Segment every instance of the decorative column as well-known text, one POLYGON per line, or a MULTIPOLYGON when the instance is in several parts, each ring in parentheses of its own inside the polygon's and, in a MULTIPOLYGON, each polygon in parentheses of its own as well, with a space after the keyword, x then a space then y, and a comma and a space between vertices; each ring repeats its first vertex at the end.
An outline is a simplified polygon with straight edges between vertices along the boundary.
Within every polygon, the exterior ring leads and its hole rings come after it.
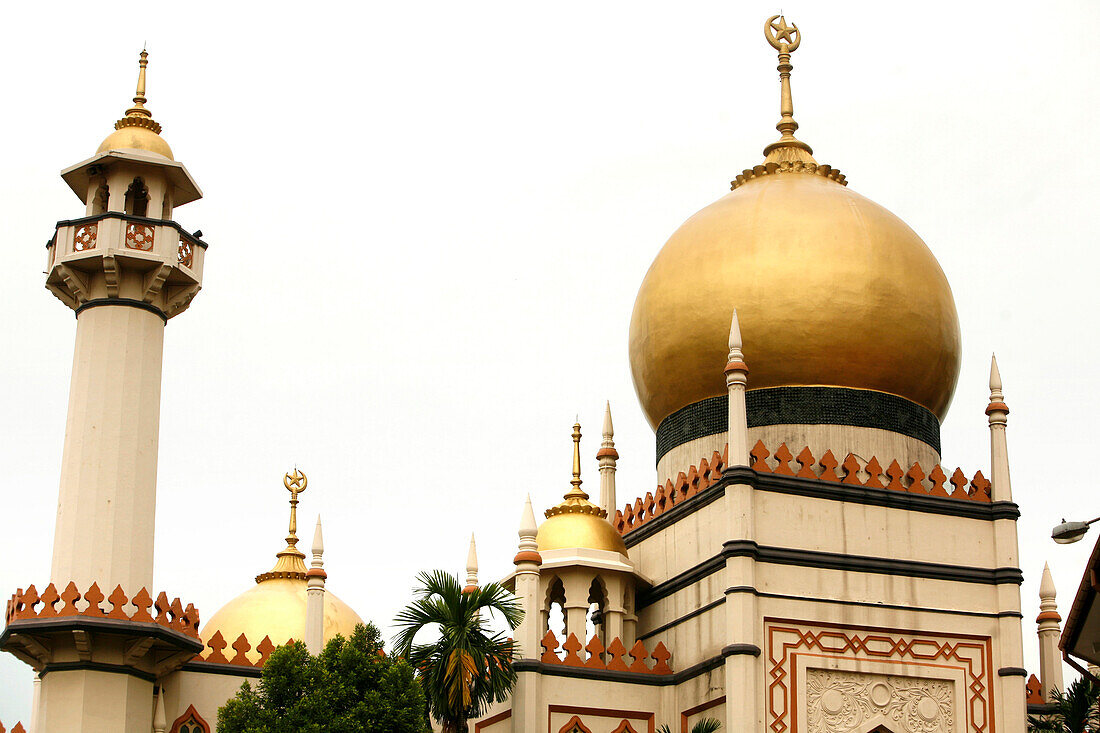
POLYGON ((321 518, 318 516, 311 550, 312 554, 311 568, 306 572, 307 586, 307 608, 304 641, 310 654, 317 655, 323 650, 324 609, 325 589, 327 574, 323 567, 323 539, 321 518))
MULTIPOLYGON (((1008 730, 1023 730, 1026 725, 1026 677, 1023 668, 1023 650, 1020 587, 1013 583, 997 584, 999 641, 998 671, 1011 672, 998 676, 1001 683, 1000 705, 1003 710, 997 726, 1008 730)), ((988 418, 991 444, 991 497, 993 502, 1012 502, 1012 496, 1006 434, 1008 407, 1004 401, 1001 377, 995 355, 991 358, 989 403, 985 411, 988 418)), ((1019 568, 1017 527, 1014 519, 1004 518, 993 521, 995 563, 998 568, 1019 568)))
POLYGON ((168 725, 164 707, 163 690, 158 690, 156 698, 156 702, 153 720, 153 733, 165 733, 168 725))
MULTIPOLYGON (((537 536, 538 529, 529 494, 526 499, 520 522, 518 551, 514 559, 516 569, 514 591, 524 611, 524 618, 514 632, 517 660, 535 661, 541 656, 539 643, 545 631, 541 618, 539 599, 540 593, 540 569, 542 558, 538 551, 537 536)), ((512 729, 514 733, 526 733, 537 730, 538 672, 533 669, 524 669, 521 664, 517 669, 517 679, 512 698, 512 729)))
MULTIPOLYGON (((763 721, 760 712, 759 683, 763 675, 759 661, 762 627, 758 615, 756 595, 752 591, 726 594, 726 644, 721 651, 725 660, 726 726, 731 730, 756 731, 763 721)), ((754 489, 748 479, 751 475, 748 436, 746 399, 748 368, 744 361, 738 317, 735 309, 732 315, 729 338, 727 364, 724 370, 728 391, 728 463, 726 474, 736 477, 725 489, 729 540, 755 542, 754 489)), ((726 560, 726 588, 754 589, 756 585, 756 563, 753 557, 731 557, 726 560)))
POLYGON ((614 432, 609 401, 608 400, 605 414, 601 447, 596 456, 599 464, 600 482, 600 506, 607 512, 609 517, 613 516, 617 506, 616 491, 616 475, 618 454, 614 442, 614 432))
POLYGON ((1040 612, 1037 618, 1040 658, 1040 678, 1044 702, 1051 702, 1054 690, 1064 691, 1062 657, 1059 647, 1061 633, 1060 624, 1061 618, 1057 611, 1056 591, 1048 564, 1045 564, 1039 591, 1040 603, 1040 612))

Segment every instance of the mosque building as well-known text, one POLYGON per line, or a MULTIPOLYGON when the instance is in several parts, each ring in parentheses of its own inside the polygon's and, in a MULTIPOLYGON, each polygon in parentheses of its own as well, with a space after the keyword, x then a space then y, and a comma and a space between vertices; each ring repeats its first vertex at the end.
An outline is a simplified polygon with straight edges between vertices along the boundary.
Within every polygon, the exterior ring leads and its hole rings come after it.
MULTIPOLYGON (((483 733, 652 733, 665 722, 684 732, 703 717, 717 718, 726 730, 777 733, 1022 733, 1029 704, 1037 711, 1063 683, 1054 587, 1047 571, 1040 592, 1040 679, 1026 673, 1016 519, 1006 441, 1007 407, 995 359, 989 381, 990 462, 985 472, 941 466, 940 430, 960 372, 960 327, 949 283, 930 249, 904 221, 853 190, 839 169, 819 162, 796 134, 791 88, 792 56, 802 41, 798 28, 777 15, 765 23, 766 40, 778 53, 781 93, 779 139, 763 148, 764 159, 735 177, 730 192, 692 216, 667 241, 641 283, 629 329, 629 359, 639 401, 656 434, 656 487, 618 492, 613 422, 608 407, 597 452, 598 501, 585 489, 580 425, 573 425, 573 473, 561 502, 537 516, 529 498, 522 513, 513 570, 503 581, 521 601, 526 617, 515 631, 518 681, 510 697, 470 725, 483 733)), ((315 528, 309 567, 299 543, 296 508, 309 480, 296 468, 283 479, 290 496, 289 532, 271 570, 203 622, 194 606, 152 588, 161 368, 165 328, 200 292, 208 244, 172 221, 173 210, 203 196, 190 171, 174 157, 144 97, 147 55, 142 51, 135 101, 92 157, 63 170, 62 178, 87 207, 82 218, 60 221, 47 249, 47 288, 76 313, 77 329, 50 578, 15 592, 8 604, 0 646, 36 671, 31 732, 214 733, 218 709, 247 680, 256 680, 275 645, 300 638, 315 652, 331 636, 350 633, 361 618, 326 587, 320 522, 315 528)), ((476 551, 471 543, 467 584, 478 584, 476 551)))

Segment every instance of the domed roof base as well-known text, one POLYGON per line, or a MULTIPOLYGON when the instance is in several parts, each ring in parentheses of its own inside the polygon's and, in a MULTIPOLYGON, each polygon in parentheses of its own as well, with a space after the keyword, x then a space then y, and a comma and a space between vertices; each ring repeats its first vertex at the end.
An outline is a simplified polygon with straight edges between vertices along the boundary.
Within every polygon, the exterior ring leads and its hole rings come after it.
POLYGON ((169 145, 160 135, 145 127, 133 126, 126 126, 114 131, 102 142, 97 150, 97 154, 112 150, 127 151, 138 151, 152 153, 162 156, 170 160, 174 160, 173 153, 169 145))
MULTIPOLYGON (((268 636, 276 646, 285 644, 288 639, 304 640, 307 602, 307 580, 295 578, 279 578, 260 582, 225 605, 202 626, 200 636, 205 644, 218 630, 227 644, 231 645, 243 633, 251 646, 253 654, 264 637, 268 636)), ((338 634, 349 637, 357 624, 364 623, 354 610, 330 591, 325 590, 323 638, 325 643, 338 634)))

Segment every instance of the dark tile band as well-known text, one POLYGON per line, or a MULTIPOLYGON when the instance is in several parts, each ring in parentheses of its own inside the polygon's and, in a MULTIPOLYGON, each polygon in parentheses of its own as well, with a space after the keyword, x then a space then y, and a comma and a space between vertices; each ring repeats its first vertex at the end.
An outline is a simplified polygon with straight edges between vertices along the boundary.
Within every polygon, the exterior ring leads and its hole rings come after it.
MULTIPOLYGON (((794 386, 752 390, 745 393, 749 428, 783 424, 810 425, 841 425, 883 429, 920 440, 940 453, 940 424, 934 414, 922 406, 898 396, 875 391, 836 387, 812 386, 794 386)), ((728 395, 721 395, 697 402, 680 409, 662 420, 656 431, 656 458, 658 462, 673 448, 695 439, 728 431, 728 395)))

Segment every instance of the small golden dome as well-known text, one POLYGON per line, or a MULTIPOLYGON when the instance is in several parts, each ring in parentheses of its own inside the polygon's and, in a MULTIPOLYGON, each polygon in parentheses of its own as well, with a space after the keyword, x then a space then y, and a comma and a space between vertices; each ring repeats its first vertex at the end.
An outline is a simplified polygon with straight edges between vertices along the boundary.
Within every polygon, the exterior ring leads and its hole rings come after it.
POLYGON ((127 110, 125 116, 115 123, 115 131, 106 137, 97 150, 97 154, 112 150, 138 150, 153 153, 174 160, 172 151, 168 144, 160 135, 161 125, 153 119, 150 111, 144 106, 147 101, 145 94, 146 71, 148 54, 144 49, 140 55, 138 84, 133 102, 134 106, 127 110))
POLYGON ((581 490, 579 444, 581 435, 579 423, 573 426, 574 455, 572 487, 565 495, 563 501, 545 512, 546 520, 538 527, 537 540, 539 552, 551 550, 581 548, 616 552, 626 555, 627 551, 624 541, 607 519, 607 511, 591 503, 588 494, 581 490))
POLYGON ((782 138, 765 149, 766 162, 736 177, 732 192, 692 216, 669 238, 645 276, 636 300, 630 326, 629 345, 633 381, 642 406, 653 428, 675 411, 702 400, 728 393, 723 375, 731 310, 739 311, 750 389, 789 386, 831 386, 890 393, 921 405, 942 420, 948 409, 960 368, 960 327, 948 280, 927 245, 903 221, 883 207, 846 188, 844 175, 813 160, 809 146, 796 139, 790 90, 790 55, 802 40, 797 28, 777 15, 766 22, 767 39, 780 52, 782 138))
MULTIPOLYGON (((202 627, 201 636, 205 643, 219 630, 224 640, 231 645, 243 632, 254 651, 265 636, 269 636, 275 645, 285 644, 288 639, 304 640, 307 598, 307 584, 304 578, 275 578, 263 580, 229 602, 214 614, 202 627)), ((324 598, 323 638, 325 642, 338 634, 349 637, 357 624, 364 622, 354 610, 330 591, 326 590, 324 598)))

